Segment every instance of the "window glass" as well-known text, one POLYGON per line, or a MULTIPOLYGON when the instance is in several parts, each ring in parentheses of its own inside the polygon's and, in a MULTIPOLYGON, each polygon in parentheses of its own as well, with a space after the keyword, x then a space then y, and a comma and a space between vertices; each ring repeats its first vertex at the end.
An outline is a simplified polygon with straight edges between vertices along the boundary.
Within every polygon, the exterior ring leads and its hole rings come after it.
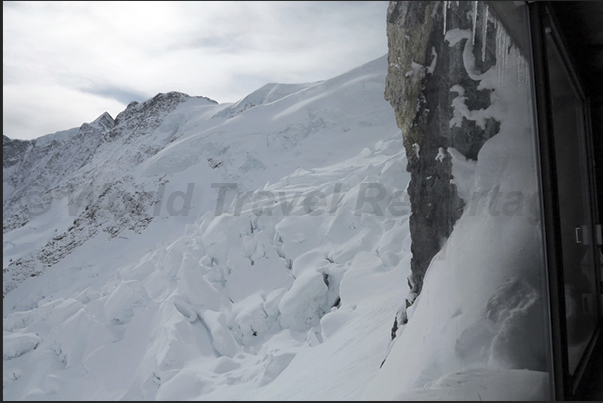
POLYGON ((592 241, 588 180, 586 176, 585 133, 583 102, 573 85, 555 41, 550 27, 546 32, 547 62, 551 92, 553 126, 557 172, 556 179, 559 190, 559 208, 563 266, 564 293, 566 318, 567 354, 570 374, 574 375, 596 329, 598 315, 596 281, 594 258, 594 246, 592 241))
POLYGON ((365 393, 365 397, 380 399, 513 400, 551 399, 551 376, 547 284, 540 203, 539 182, 529 48, 527 9, 524 2, 484 2, 472 1, 412 2, 391 2, 388 12, 389 67, 385 95, 392 105, 404 139, 411 181, 407 189, 411 203, 410 227, 413 253, 408 291, 396 319, 391 348, 380 370, 365 393))

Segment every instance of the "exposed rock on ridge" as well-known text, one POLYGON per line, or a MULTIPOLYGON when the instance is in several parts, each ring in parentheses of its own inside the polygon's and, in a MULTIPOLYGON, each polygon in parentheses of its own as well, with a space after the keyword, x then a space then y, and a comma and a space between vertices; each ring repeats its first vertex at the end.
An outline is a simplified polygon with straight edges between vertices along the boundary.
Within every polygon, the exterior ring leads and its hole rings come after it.
MULTIPOLYGON (((166 94, 162 93, 143 103, 133 102, 114 119, 106 112, 90 123, 84 123, 80 127, 48 135, 29 141, 13 140, 5 136, 3 140, 4 167, 3 178, 5 193, 3 197, 3 233, 25 226, 33 218, 48 211, 54 201, 67 198, 73 222, 67 230, 54 236, 39 250, 33 250, 27 255, 13 261, 4 269, 4 273, 10 275, 16 285, 29 276, 34 276, 61 260, 75 248, 81 245, 101 231, 114 238, 126 229, 139 233, 147 227, 154 217, 153 209, 158 201, 157 186, 163 180, 156 178, 148 191, 144 184, 135 184, 132 177, 124 173, 146 159, 156 154, 179 135, 178 128, 157 138, 147 138, 179 104, 192 97, 182 93, 172 92, 166 94), (101 165, 115 168, 106 170, 100 177, 96 167, 101 165), (104 156, 110 155, 110 161, 98 161, 100 150, 104 156), (129 152, 123 153, 124 144, 130 144, 129 152)), ((3 296, 12 289, 4 285, 3 296)), ((208 98, 200 97, 213 104, 218 103, 208 98)))

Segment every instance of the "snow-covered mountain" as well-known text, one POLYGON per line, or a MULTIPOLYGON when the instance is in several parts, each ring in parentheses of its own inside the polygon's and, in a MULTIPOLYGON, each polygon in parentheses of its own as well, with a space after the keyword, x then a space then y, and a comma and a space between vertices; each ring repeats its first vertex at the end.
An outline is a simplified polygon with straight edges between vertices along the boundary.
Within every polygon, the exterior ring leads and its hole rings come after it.
POLYGON ((385 357, 392 322, 408 277, 408 207, 403 195, 408 179, 401 137, 390 105, 382 98, 388 59, 383 57, 340 76, 314 84, 268 84, 237 103, 220 105, 210 99, 177 93, 160 94, 145 103, 132 103, 113 120, 107 113, 80 127, 26 142, 4 138, 4 246, 4 399, 240 399, 292 397, 354 399, 385 357), (360 193, 370 198, 381 189, 387 191, 376 205, 357 202, 360 193))
MULTIPOLYGON (((236 103, 220 105, 210 99, 171 92, 129 106, 114 119, 107 114, 79 127, 26 142, 4 138, 3 341, 3 396, 5 400, 277 400, 547 399, 549 386, 542 270, 543 264, 536 163, 526 60, 487 10, 478 18, 477 2, 392 2, 388 14, 390 45, 423 40, 421 35, 407 35, 404 18, 417 23, 416 14, 431 19, 434 46, 423 45, 425 65, 418 64, 411 53, 390 62, 385 56, 329 80, 302 84, 268 84, 236 103), (455 198, 455 216, 421 264, 421 287, 412 284, 410 191, 430 190, 435 195, 434 176, 450 198, 438 200, 442 205, 455 198), (420 147, 412 131, 434 122, 463 136, 457 143, 434 146, 447 131, 430 131, 428 147, 420 147), (487 22, 482 38, 490 37, 488 62, 475 67, 476 21, 487 22), (460 74, 427 88, 424 78, 446 69, 452 54, 460 74), (472 136, 489 121, 496 124, 470 153, 463 149, 472 136), (418 170, 422 182, 416 182, 418 161, 434 171, 418 170), (487 95, 479 104, 472 101, 478 89, 487 95), (502 214, 492 209, 502 193, 502 214), (391 103, 384 100, 385 78, 391 103)), ((416 211, 429 218, 431 198, 412 198, 416 211)), ((423 252, 420 236, 412 241, 412 251, 423 252)))

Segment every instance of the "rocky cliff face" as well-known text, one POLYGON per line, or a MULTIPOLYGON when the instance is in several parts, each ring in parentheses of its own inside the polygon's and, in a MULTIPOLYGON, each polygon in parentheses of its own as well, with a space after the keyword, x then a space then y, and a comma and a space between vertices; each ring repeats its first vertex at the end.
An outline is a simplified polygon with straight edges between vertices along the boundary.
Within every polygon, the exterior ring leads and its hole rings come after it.
POLYGON ((475 74, 484 73, 496 63, 496 42, 493 23, 476 8, 487 7, 481 2, 436 2, 392 1, 387 12, 388 57, 389 66, 386 84, 385 97, 394 108, 398 125, 402 131, 408 160, 407 170, 413 175, 408 189, 412 212, 410 223, 412 246, 411 276, 409 280, 412 296, 420 293, 425 273, 433 257, 441 248, 462 212, 464 201, 459 197, 454 181, 451 156, 446 150, 451 146, 469 159, 475 160, 482 145, 499 130, 500 123, 489 117, 479 124, 474 120, 469 120, 459 112, 458 104, 462 104, 466 115, 489 107, 491 90, 480 90, 479 83, 466 69, 467 60, 473 55, 475 74), (487 31, 490 35, 475 35, 475 30, 487 31), (488 37, 487 43, 481 43, 483 37, 488 37))
POLYGON ((30 143, 29 141, 18 140, 16 139, 11 139, 3 134, 3 168, 8 168, 16 164, 20 160, 27 149, 30 143))
MULTIPOLYGON (((407 189, 411 203, 410 229, 412 254, 408 296, 397 313, 391 333, 392 347, 371 392, 381 400, 400 399, 400 394, 381 393, 393 382, 408 390, 429 389, 443 379, 448 369, 456 375, 472 368, 516 369, 548 372, 547 341, 545 286, 541 279, 545 269, 540 223, 519 214, 500 214, 492 209, 501 190, 537 196, 538 184, 528 59, 522 54, 521 43, 510 35, 496 13, 506 11, 489 2, 468 1, 418 2, 390 2, 387 18, 387 31, 389 42, 389 67, 384 98, 393 106, 403 137, 411 180, 407 189), (478 200, 484 193, 497 195, 478 206, 478 200), (407 324, 402 332, 398 332, 400 324, 407 324), (422 301, 414 303, 420 292, 422 301), (506 241, 491 242, 492 238, 506 241)), ((507 2, 506 10, 526 6, 507 2)), ((534 204, 533 215, 540 215, 534 204)))

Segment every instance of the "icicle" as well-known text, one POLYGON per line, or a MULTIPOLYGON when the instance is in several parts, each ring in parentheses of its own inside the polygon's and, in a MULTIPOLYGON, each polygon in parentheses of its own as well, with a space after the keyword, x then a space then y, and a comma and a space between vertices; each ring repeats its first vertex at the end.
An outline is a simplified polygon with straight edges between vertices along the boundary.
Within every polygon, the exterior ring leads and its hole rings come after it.
POLYGON ((504 55, 502 33, 502 27, 498 20, 495 20, 496 40, 496 64, 497 82, 500 87, 502 81, 503 75, 503 59, 504 55))
MULTIPOLYGON (((517 87, 516 89, 518 93, 520 90, 520 86, 524 85, 523 84, 523 66, 521 61, 521 57, 517 57, 516 64, 517 83, 517 87)), ((517 52, 512 52, 515 53, 517 52)))
POLYGON ((518 49, 514 48, 514 55, 517 61, 517 71, 518 79, 517 77, 518 87, 518 91, 530 87, 529 78, 529 67, 526 60, 518 49))
POLYGON ((497 72, 497 77, 499 85, 502 85, 508 65, 508 52, 510 43, 510 39, 505 30, 502 24, 495 20, 496 36, 496 56, 497 62, 496 66, 497 72))
POLYGON ((531 73, 530 66, 527 60, 522 56, 522 62, 524 66, 524 88, 529 88, 531 87, 530 76, 531 73))
POLYGON ((473 13, 472 18, 473 22, 472 31, 472 45, 476 44, 475 43, 475 35, 477 28, 476 26, 477 22, 478 5, 478 1, 473 1, 473 13))
POLYGON ((484 4, 485 8, 485 12, 484 17, 482 21, 482 59, 481 57, 482 62, 485 62, 486 49, 487 37, 487 32, 489 13, 488 5, 484 4))
POLYGON ((504 75, 507 70, 508 66, 508 54, 509 44, 510 46, 509 38, 506 32, 502 26, 502 23, 501 25, 501 29, 503 37, 503 78, 504 80, 504 75))
POLYGON ((448 1, 443 1, 443 32, 444 36, 446 35, 447 17, 447 10, 449 3, 448 1))

